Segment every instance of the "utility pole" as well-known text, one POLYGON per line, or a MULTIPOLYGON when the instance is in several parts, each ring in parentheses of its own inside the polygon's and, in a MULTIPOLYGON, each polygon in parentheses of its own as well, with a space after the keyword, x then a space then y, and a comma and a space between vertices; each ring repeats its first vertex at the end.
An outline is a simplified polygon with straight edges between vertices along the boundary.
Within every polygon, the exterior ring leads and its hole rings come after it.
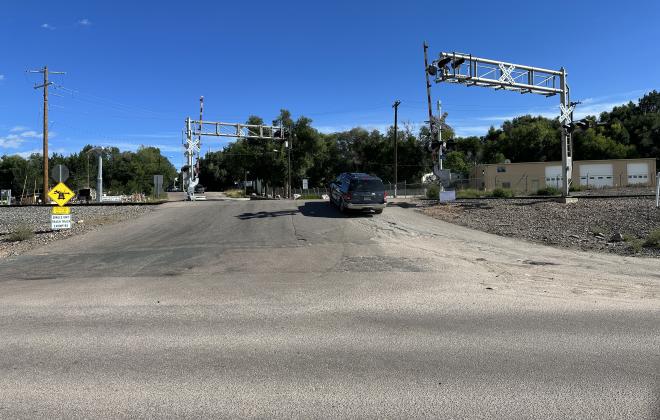
POLYGON ((443 153, 442 130, 442 121, 441 102, 439 99, 437 102, 438 128, 437 126, 438 136, 438 141, 440 145, 439 154, 438 152, 439 160, 439 166, 440 170, 443 170, 443 158, 442 160, 443 153))
POLYGON ((398 106, 402 103, 398 100, 396 100, 393 105, 394 111, 394 182, 394 196, 396 199, 397 195, 398 173, 398 106))
POLYGON ((44 206, 48 201, 48 189, 49 191, 48 182, 49 175, 48 158, 48 86, 52 84, 48 78, 49 73, 52 74, 65 74, 65 72, 59 72, 49 71, 48 67, 44 65, 44 68, 40 70, 30 70, 29 73, 42 73, 44 78, 43 84, 33 87, 36 89, 43 88, 43 185, 42 198, 44 206))
POLYGON ((424 56, 424 67, 425 71, 426 83, 427 101, 428 107, 429 127, 431 131, 431 136, 433 132, 433 118, 432 113, 431 90, 431 85, 429 77, 429 72, 426 70, 429 68, 428 59, 428 45, 425 41, 423 44, 424 56))
POLYGON ((293 134, 293 130, 289 130, 289 139, 287 143, 288 165, 287 170, 288 168, 288 173, 287 194, 287 198, 291 198, 292 197, 291 192, 291 153, 293 134))

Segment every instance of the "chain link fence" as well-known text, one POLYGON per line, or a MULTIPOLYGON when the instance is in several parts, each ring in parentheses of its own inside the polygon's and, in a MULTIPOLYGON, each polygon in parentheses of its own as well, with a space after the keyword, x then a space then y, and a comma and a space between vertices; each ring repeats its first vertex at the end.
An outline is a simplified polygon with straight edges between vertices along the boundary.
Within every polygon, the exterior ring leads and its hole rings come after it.
MULTIPOLYGON (((486 192, 498 189, 510 190, 517 195, 534 195, 540 190, 547 188, 562 189, 562 178, 558 176, 541 177, 524 174, 516 177, 497 176, 487 179, 485 183, 483 178, 465 178, 451 181, 444 189, 457 191, 474 190, 486 192)), ((636 175, 586 174, 578 178, 578 184, 574 181, 572 185, 572 190, 587 193, 609 193, 626 192, 644 194, 655 194, 655 183, 652 176, 644 175, 636 175)), ((435 183, 412 183, 402 182, 397 184, 385 182, 385 190, 390 198, 394 197, 405 198, 426 197, 429 190, 435 183)), ((328 188, 315 187, 306 189, 298 188, 291 188, 291 195, 297 194, 304 199, 319 199, 331 192, 328 188)), ((287 197, 286 188, 277 187, 268 189, 267 197, 283 198, 287 197)))

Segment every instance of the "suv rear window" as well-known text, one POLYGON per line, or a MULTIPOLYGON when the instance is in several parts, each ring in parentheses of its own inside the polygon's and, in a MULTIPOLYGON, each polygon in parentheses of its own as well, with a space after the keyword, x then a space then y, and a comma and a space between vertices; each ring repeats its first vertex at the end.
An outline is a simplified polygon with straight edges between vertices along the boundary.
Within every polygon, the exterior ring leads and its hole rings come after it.
POLYGON ((381 180, 374 179, 353 179, 350 183, 350 191, 374 191, 379 192, 384 191, 384 186, 381 180))

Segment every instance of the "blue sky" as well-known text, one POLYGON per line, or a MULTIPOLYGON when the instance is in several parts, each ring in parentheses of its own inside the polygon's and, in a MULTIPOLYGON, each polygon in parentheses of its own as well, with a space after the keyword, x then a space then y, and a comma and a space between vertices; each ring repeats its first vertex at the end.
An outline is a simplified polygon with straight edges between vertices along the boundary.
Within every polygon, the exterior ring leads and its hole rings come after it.
MULTIPOLYGON (((537 2, 345 1, 260 2, 78 1, 47 2, 10 0, 4 3, 0 27, 0 155, 41 151, 41 91, 33 89, 42 76, 24 72, 47 64, 51 70, 68 72, 63 76, 51 76, 50 150, 64 154, 77 151, 85 144, 113 145, 134 150, 141 144, 158 146, 178 167, 181 163, 181 131, 185 116, 197 116, 199 95, 205 95, 205 119, 240 123, 253 113, 270 122, 282 107, 312 118, 316 127, 326 132, 360 126, 383 129, 392 123, 392 101, 401 99, 400 120, 416 127, 426 119, 422 42, 428 40, 432 58, 442 51, 462 51, 477 56, 542 67, 567 69, 574 99, 583 100, 577 115, 598 113, 660 87, 657 20, 660 16, 659 1, 616 2, 612 1, 537 2)), ((449 121, 460 135, 483 135, 490 126, 524 113, 557 116, 559 99, 443 84, 432 86, 433 100, 441 99, 449 121)), ((204 139, 203 151, 220 149, 226 140, 204 139)))

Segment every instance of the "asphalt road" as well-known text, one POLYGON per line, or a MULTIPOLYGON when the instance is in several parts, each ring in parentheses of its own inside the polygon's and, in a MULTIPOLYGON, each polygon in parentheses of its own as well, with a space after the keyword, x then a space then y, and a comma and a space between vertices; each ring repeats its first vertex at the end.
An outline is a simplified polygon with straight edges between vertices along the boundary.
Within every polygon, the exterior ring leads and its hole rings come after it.
POLYGON ((390 207, 381 215, 343 216, 323 202, 251 201, 168 203, 145 217, 56 243, 16 258, 0 260, 0 418, 154 417, 397 418, 660 418, 660 261, 562 250, 489 235, 428 218, 411 209, 390 207))

